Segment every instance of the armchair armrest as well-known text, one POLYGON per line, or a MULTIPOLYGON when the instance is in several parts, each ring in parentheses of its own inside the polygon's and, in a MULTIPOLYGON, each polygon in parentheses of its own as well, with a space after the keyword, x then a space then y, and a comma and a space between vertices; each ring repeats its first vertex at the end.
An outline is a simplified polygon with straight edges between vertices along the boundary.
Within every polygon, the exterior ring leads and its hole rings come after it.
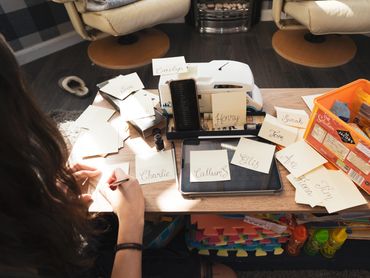
MULTIPOLYGON (((284 6, 286 2, 292 2, 292 0, 273 0, 272 7, 272 15, 275 23, 279 29, 283 30, 302 29, 307 29, 302 25, 295 20, 291 18, 282 17, 282 13, 284 13, 284 6)), ((299 0, 302 1, 307 1, 305 0, 299 0)), ((300 1, 295 1, 298 2, 300 1)))

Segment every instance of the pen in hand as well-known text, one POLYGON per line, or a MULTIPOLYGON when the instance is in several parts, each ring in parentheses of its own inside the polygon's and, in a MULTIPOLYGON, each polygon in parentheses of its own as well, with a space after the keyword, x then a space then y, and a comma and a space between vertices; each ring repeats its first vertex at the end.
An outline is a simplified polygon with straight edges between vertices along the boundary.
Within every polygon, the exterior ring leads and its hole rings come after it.
POLYGON ((128 181, 130 179, 128 178, 123 178, 125 179, 121 179, 116 181, 109 184, 110 189, 112 190, 116 190, 117 186, 124 182, 128 181))

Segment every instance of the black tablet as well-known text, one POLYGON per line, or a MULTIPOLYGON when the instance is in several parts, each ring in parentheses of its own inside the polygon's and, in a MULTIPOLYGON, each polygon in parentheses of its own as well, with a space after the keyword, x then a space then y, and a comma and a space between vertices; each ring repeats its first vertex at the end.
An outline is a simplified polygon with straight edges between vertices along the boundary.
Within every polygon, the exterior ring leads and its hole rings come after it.
MULTIPOLYGON (((282 185, 275 158, 273 159, 269 173, 267 174, 247 169, 236 165, 230 164, 239 141, 239 138, 234 138, 230 139, 226 138, 219 138, 215 139, 184 139, 182 147, 182 160, 179 190, 184 197, 218 196, 239 195, 243 195, 274 194, 282 191, 282 185), (193 151, 216 150, 221 150, 226 148, 229 162, 231 180, 226 181, 206 182, 190 182, 190 152, 193 151)), ((254 138, 247 138, 267 142, 261 138, 256 137, 254 138)))

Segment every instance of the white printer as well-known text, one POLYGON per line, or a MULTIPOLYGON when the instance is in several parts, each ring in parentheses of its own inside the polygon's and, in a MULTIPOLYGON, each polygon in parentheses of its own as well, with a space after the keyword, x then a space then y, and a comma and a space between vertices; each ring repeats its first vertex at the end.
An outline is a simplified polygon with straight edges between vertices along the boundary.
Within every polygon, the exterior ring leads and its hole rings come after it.
POLYGON ((214 60, 207 63, 188 63, 188 72, 170 75, 162 75, 160 78, 158 87, 159 89, 161 108, 169 114, 172 114, 172 106, 169 82, 173 80, 194 79, 196 83, 200 112, 203 113, 211 113, 212 109, 211 94, 218 93, 241 91, 246 93, 248 108, 257 111, 262 110, 262 97, 259 89, 254 83, 254 79, 250 68, 247 64, 230 60, 214 60))

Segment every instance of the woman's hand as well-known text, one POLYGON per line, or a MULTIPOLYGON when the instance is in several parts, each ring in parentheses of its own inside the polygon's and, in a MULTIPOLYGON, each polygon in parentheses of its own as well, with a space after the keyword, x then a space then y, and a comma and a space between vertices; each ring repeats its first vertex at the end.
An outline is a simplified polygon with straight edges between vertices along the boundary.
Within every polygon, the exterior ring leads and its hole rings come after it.
POLYGON ((85 185, 86 181, 90 178, 94 178, 101 174, 101 171, 100 171, 95 168, 91 166, 86 165, 81 163, 75 163, 77 164, 73 164, 70 169, 71 169, 73 175, 78 183, 81 187, 81 188, 85 185))
POLYGON ((137 179, 124 173, 124 171, 120 169, 116 169, 107 181, 107 186, 100 191, 109 200, 114 212, 118 215, 120 229, 119 236, 121 242, 135 242, 139 243, 142 242, 142 238, 144 222, 144 213, 145 209, 143 193, 141 187, 138 182, 137 179), (108 185, 114 182, 126 178, 130 179, 118 185, 114 191, 108 185))

